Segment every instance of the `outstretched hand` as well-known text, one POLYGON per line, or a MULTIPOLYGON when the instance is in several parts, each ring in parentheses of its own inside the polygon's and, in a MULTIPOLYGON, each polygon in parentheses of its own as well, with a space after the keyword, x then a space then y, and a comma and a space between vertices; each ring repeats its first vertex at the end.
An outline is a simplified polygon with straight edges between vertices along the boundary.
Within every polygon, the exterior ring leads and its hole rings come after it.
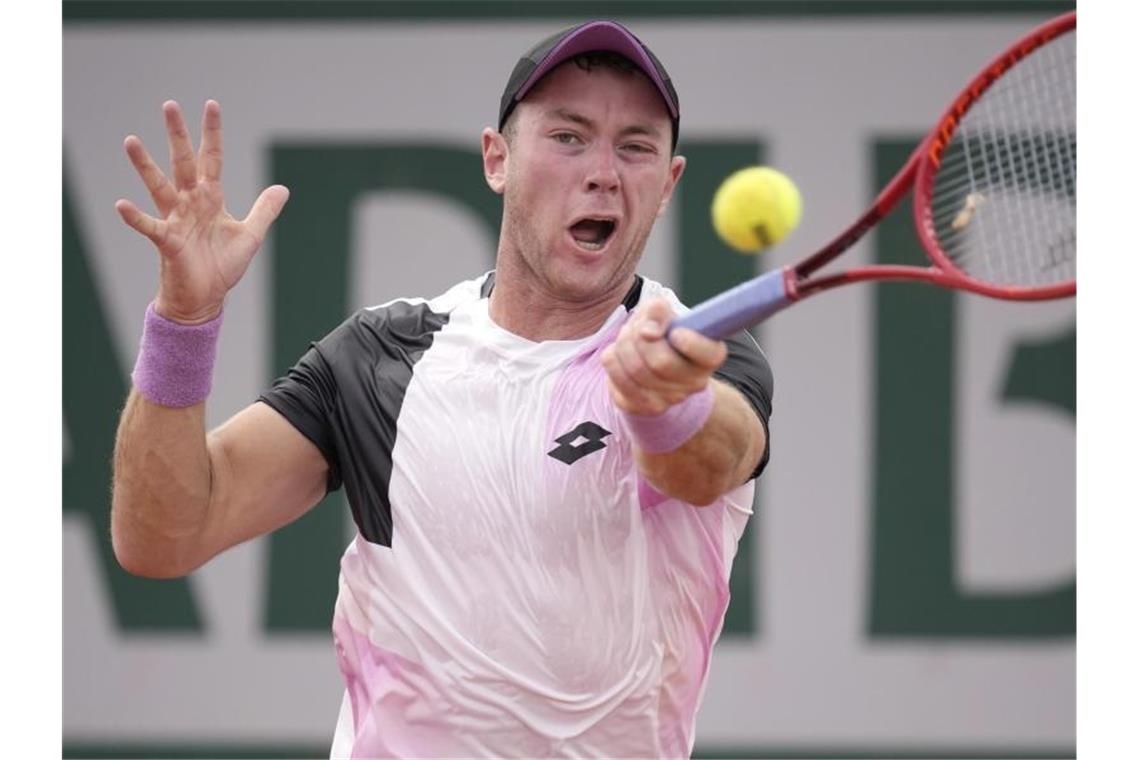
POLYGON ((220 105, 211 99, 204 106, 199 151, 195 153, 181 109, 175 101, 164 102, 163 109, 170 153, 173 182, 155 163, 137 136, 128 136, 124 143, 128 157, 147 187, 158 216, 147 215, 128 199, 117 200, 116 209, 126 224, 151 240, 160 254, 160 286, 155 302, 156 312, 169 319, 189 324, 208 321, 220 313, 225 295, 240 280, 288 198, 289 190, 280 184, 263 189, 246 218, 237 220, 226 211, 221 179, 223 156, 220 105))
POLYGON ((660 298, 648 300, 637 309, 621 329, 615 342, 603 351, 601 359, 607 374, 610 392, 617 406, 627 413, 642 415, 657 415, 707 386, 714 371, 721 366, 727 355, 726 343, 708 338, 688 328, 677 328, 666 338, 666 330, 674 315, 666 301, 660 298))

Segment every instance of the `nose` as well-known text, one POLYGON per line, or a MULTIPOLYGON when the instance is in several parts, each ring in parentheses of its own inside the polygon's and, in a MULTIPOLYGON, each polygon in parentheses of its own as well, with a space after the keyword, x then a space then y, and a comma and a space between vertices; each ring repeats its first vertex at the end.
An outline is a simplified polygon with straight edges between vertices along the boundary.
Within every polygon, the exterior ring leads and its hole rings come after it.
POLYGON ((620 186, 620 178, 612 146, 608 145, 603 141, 599 141, 592 152, 591 161, 585 179, 587 192, 613 193, 617 191, 620 186))

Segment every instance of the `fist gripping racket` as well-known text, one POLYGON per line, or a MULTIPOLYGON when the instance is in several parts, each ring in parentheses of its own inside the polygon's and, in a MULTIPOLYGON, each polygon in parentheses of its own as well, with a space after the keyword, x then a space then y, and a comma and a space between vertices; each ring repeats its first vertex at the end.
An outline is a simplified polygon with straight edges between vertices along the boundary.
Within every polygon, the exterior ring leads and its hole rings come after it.
POLYGON ((914 280, 1009 300, 1039 300, 1069 297, 1076 292, 1076 52, 1076 15, 1074 11, 1047 22, 1007 49, 977 75, 955 100, 901 170, 881 192, 870 209, 827 246, 797 264, 771 271, 707 300, 671 323, 720 339, 759 322, 803 298, 840 285, 867 280, 914 280), (877 265, 813 277, 816 272, 848 249, 896 206, 914 186, 914 220, 919 238, 932 264, 927 267, 877 265))

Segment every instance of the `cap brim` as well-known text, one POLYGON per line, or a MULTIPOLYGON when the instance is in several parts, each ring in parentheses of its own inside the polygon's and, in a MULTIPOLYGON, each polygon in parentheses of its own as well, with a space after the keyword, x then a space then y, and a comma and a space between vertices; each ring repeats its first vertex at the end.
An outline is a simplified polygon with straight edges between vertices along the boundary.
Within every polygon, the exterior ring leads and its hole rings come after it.
POLYGON ((579 27, 557 43, 553 49, 540 61, 518 90, 514 100, 521 101, 538 81, 558 65, 580 54, 598 51, 607 51, 619 54, 630 60, 642 70, 660 92, 673 120, 678 119, 678 109, 654 62, 650 59, 640 42, 620 25, 606 21, 595 21, 579 27))

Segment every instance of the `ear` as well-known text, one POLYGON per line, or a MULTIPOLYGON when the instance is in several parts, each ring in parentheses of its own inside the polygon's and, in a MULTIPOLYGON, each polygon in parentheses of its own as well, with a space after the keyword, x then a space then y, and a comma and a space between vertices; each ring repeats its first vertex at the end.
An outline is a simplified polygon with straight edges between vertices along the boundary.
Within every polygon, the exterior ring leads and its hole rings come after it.
POLYGON ((657 213, 658 218, 663 216, 673 192, 683 173, 686 165, 686 159, 682 156, 674 156, 671 160, 669 170, 669 175, 657 213))
POLYGON ((506 182, 508 155, 509 151, 506 140, 500 132, 488 127, 483 130, 481 137, 481 141, 483 164, 485 179, 491 190, 497 194, 503 194, 506 182))

